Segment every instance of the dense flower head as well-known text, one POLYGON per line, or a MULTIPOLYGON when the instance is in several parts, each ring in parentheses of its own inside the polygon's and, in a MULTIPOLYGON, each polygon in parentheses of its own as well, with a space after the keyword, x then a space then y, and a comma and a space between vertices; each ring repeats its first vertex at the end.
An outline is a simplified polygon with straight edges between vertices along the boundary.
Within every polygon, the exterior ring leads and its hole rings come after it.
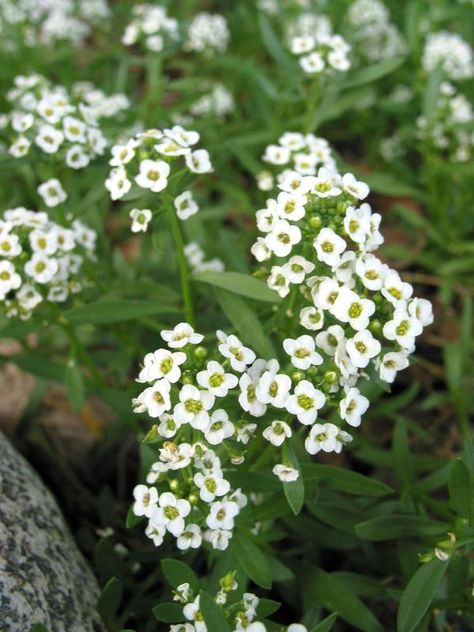
POLYGON ((206 256, 204 251, 197 242, 190 242, 184 246, 184 253, 191 270, 196 273, 211 272, 222 272, 225 268, 224 264, 219 258, 213 258, 209 260, 206 260, 206 256))
POLYGON ((203 117, 214 116, 222 118, 234 110, 235 104, 232 94, 222 83, 214 83, 208 87, 207 91, 190 106, 190 114, 194 117, 203 117))
POLYGON ((428 121, 424 116, 418 117, 417 122, 418 138, 432 145, 436 151, 456 162, 466 162, 471 158, 474 141, 474 134, 472 130, 473 114, 472 106, 468 99, 449 82, 443 82, 440 87, 439 95, 433 114, 428 121))
POLYGON ((350 68, 351 64, 348 56, 351 48, 342 36, 338 34, 328 34, 322 31, 309 35, 296 35, 291 37, 289 46, 292 53, 298 56, 299 64, 305 74, 312 76, 321 75, 329 75, 335 72, 345 72, 350 68))
POLYGON ((221 53, 226 51, 230 37, 227 21, 223 15, 200 12, 192 20, 188 28, 187 37, 184 48, 189 51, 212 55, 216 53, 221 53))
POLYGON ((104 153, 107 141, 99 125, 100 119, 105 116, 111 116, 126 107, 123 95, 106 96, 100 91, 92 90, 92 96, 88 97, 88 85, 79 84, 70 94, 64 86, 53 84, 43 76, 35 74, 17 76, 14 81, 14 85, 6 95, 13 108, 10 113, 2 117, 2 128, 10 143, 8 150, 13 157, 20 158, 35 150, 59 160, 74 169, 83 169, 96 157, 104 153), (112 107, 113 114, 109 113, 112 107))
POLYGON ((7 316, 26 319, 45 302, 64 303, 70 295, 79 293, 87 283, 87 279, 82 270, 85 261, 94 259, 96 233, 78 220, 74 220, 70 226, 66 227, 51 221, 45 212, 36 212, 21 207, 5 210, 0 220, 0 300, 7 316))
MULTIPOLYGON (((235 578, 237 571, 231 571, 219 580, 219 589, 213 596, 214 602, 220 606, 225 606, 224 615, 227 622, 233 632, 267 632, 267 626, 262 622, 258 621, 258 610, 260 603, 259 597, 253 593, 247 592, 233 596, 239 587, 238 583, 235 578)), ((186 622, 170 626, 169 632, 207 632, 208 629, 204 621, 200 607, 200 594, 195 594, 189 583, 184 583, 175 588, 173 600, 183 605, 183 617, 186 622)), ((280 632, 309 632, 303 624, 290 624, 289 626, 279 627, 280 632)))
POLYGON ((406 45, 404 39, 394 24, 390 21, 390 14, 384 3, 379 0, 357 0, 351 3, 347 16, 350 27, 350 33, 356 49, 362 56, 371 61, 375 62, 401 55, 406 51, 406 45))
POLYGON ((92 27, 98 25, 109 16, 110 11, 107 0, 49 0, 45 1, 33 0, 3 0, 0 4, 0 19, 1 47, 14 52, 20 40, 25 45, 32 47, 44 45, 51 46, 59 42, 67 42, 71 45, 78 46, 90 35, 92 27))
POLYGON ((441 67, 447 78, 455 81, 468 79, 474 77, 474 62, 472 50, 469 44, 465 41, 458 34, 446 31, 438 31, 440 32, 428 33, 422 58, 422 66, 427 73, 434 71, 436 68, 441 67))
MULTIPOLYGON (((152 129, 137 134, 133 137, 112 147, 112 156, 109 163, 112 167, 105 184, 113 201, 121 199, 134 188, 152 194, 157 193, 163 195, 173 177, 179 180, 186 174, 194 177, 212 172, 213 168, 207 150, 195 148, 199 140, 198 132, 188 130, 177 124, 171 128, 162 130, 152 129)), ((184 221, 199 210, 190 190, 185 190, 174 198, 174 204, 177 216, 184 221)), ((139 219, 139 209, 134 209, 138 217, 131 214, 133 221, 141 221, 145 231, 151 217, 147 216, 146 222, 143 213, 139 219)), ((135 223, 135 233, 139 229, 135 223)))
POLYGON ((170 17, 164 7, 151 4, 137 4, 133 6, 133 17, 131 21, 127 26, 122 37, 122 43, 127 46, 140 45, 146 49, 153 52, 161 52, 173 43, 179 40, 179 22, 174 18, 170 17))
MULTIPOLYGON (((253 255, 264 265, 259 273, 267 279, 268 286, 290 303, 292 313, 298 314, 301 327, 309 333, 305 346, 307 357, 315 350, 323 356, 325 371, 333 372, 331 391, 348 397, 360 379, 366 377, 368 369, 376 370, 383 381, 392 382, 397 371, 407 367, 409 355, 414 351, 416 338, 432 320, 431 305, 427 300, 414 298, 412 286, 401 279, 397 272, 377 258, 374 252, 384 241, 379 229, 381 218, 365 200, 369 192, 368 186, 349 173, 343 175, 321 167, 316 176, 303 176, 296 173, 279 186, 281 190, 277 197, 267 200, 266 207, 257 212, 257 225, 262 234, 252 248, 253 255)), ((349 421, 346 404, 340 402, 342 417, 349 421)), ((310 385, 304 385, 305 391, 311 392, 310 385)))
POLYGON ((303 134, 299 132, 286 132, 281 135, 276 144, 271 144, 267 146, 262 157, 263 161, 271 166, 271 170, 262 171, 257 176, 258 187, 262 190, 269 191, 285 182, 289 178, 294 177, 295 172, 302 177, 308 175, 315 176, 320 166, 335 171, 336 164, 332 149, 326 140, 313 134, 303 134))

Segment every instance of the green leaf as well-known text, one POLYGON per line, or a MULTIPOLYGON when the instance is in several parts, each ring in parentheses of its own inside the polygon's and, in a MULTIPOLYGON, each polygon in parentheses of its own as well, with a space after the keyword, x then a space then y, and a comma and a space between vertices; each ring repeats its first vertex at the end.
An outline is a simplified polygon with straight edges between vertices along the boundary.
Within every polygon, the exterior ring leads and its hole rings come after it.
POLYGON ((31 628, 31 632, 50 632, 48 628, 44 625, 40 623, 35 623, 31 628))
POLYGON ((159 442, 162 438, 158 430, 158 425, 154 424, 151 429, 150 429, 142 440, 142 443, 149 444, 151 444, 159 442))
POLYGON ((199 580, 195 573, 188 565, 181 561, 173 559, 163 559, 161 562, 161 568, 164 576, 168 583, 174 588, 175 588, 184 583, 188 583, 194 592, 197 592, 199 588, 199 580))
POLYGON ((283 487, 285 495, 292 510, 295 515, 299 514, 304 504, 305 489, 304 480, 299 462, 295 453, 290 443, 287 441, 283 444, 282 453, 283 462, 298 470, 299 474, 298 478, 292 482, 284 482, 283 487))
POLYGON ((411 578, 402 595, 397 617, 397 632, 412 632, 424 616, 434 599, 448 566, 448 562, 443 562, 435 558, 428 563, 421 566, 411 578))
POLYGON ((83 406, 85 398, 84 379, 81 371, 74 360, 70 360, 68 364, 65 373, 65 383, 69 400, 74 411, 76 412, 80 412, 83 406))
POLYGON ((370 83, 379 79, 391 73, 399 67, 404 61, 403 56, 398 58, 391 58, 378 63, 371 66, 365 67, 358 71, 351 73, 351 79, 344 83, 344 88, 358 86, 370 83))
POLYGON ((119 322, 141 318, 154 315, 160 313, 175 313, 174 309, 154 301, 105 301, 101 302, 89 303, 65 312, 64 317, 70 322, 74 324, 106 324, 119 322))
POLYGON ((64 383, 65 377, 65 371, 63 366, 53 361, 48 357, 42 354, 29 351, 28 353, 15 355, 11 357, 12 361, 25 371, 40 378, 57 383, 64 383))
POLYGON ((281 67, 287 70, 291 70, 294 66, 281 44, 281 37, 277 37, 269 21, 263 12, 259 12, 258 21, 263 43, 270 54, 281 67))
POLYGON ((153 614, 157 620, 162 622, 169 623, 178 623, 184 620, 183 610, 183 606, 179 604, 170 602, 168 603, 161 603, 156 606, 152 609, 153 614))
POLYGON ((271 615, 279 609, 281 605, 281 603, 277 601, 271 599, 267 599, 261 598, 257 607, 257 613, 260 618, 265 618, 271 615))
POLYGON ((447 524, 431 520, 423 517, 401 514, 391 514, 393 515, 380 516, 360 523, 355 526, 356 533, 361 539, 372 541, 383 541, 417 537, 422 536, 431 536, 442 535, 448 528, 447 524))
POLYGON ((470 519, 471 525, 474 513, 473 506, 473 484, 471 475, 468 468, 463 460, 459 458, 451 463, 448 481, 449 492, 451 501, 457 512, 462 516, 470 519))
POLYGON ((247 303, 237 296, 226 291, 216 289, 215 291, 219 304, 237 331, 240 337, 256 351, 260 355, 264 358, 269 359, 275 357, 275 351, 271 342, 266 335, 258 318, 248 305, 247 303))
POLYGON ((270 289, 264 281, 243 273, 229 271, 225 272, 205 272, 192 275, 193 280, 211 285, 245 297, 265 302, 276 303, 280 300, 276 292, 270 289))
POLYGON ((131 505, 127 513, 126 520, 126 527, 128 528, 132 528, 144 520, 142 516, 136 516, 133 512, 133 508, 131 505))
POLYGON ((404 419, 399 419, 396 424, 393 435, 393 446, 394 462, 398 475, 399 479, 405 487, 410 487, 412 479, 412 463, 406 423, 404 419))
POLYGON ((237 560, 245 574, 260 587, 268 589, 272 587, 272 571, 268 561, 261 551, 259 547, 249 540, 240 535, 236 535, 233 539, 233 545, 237 560))
POLYGON ((122 600, 123 592, 123 587, 121 581, 115 577, 112 577, 103 588, 98 600, 97 609, 105 624, 109 627, 113 626, 116 615, 122 600))
POLYGON ((333 613, 320 622, 316 627, 312 628, 310 632, 329 632, 333 627, 337 619, 337 613, 333 613))
POLYGON ((302 465, 302 469, 305 480, 313 478, 320 478, 323 483, 328 487, 342 491, 349 494, 371 496, 382 496, 392 493, 393 489, 387 485, 377 480, 352 471, 333 466, 310 463, 302 465))
POLYGON ((226 620, 223 610, 207 592, 201 590, 200 595, 200 609, 207 627, 208 632, 230 632, 230 628, 226 620))
POLYGON ((399 180, 390 174, 385 172, 374 172, 363 175, 363 180, 367 183, 371 190, 381 194, 392 196, 399 196, 403 197, 407 196, 419 199, 422 197, 420 192, 409 184, 406 183, 399 180))
POLYGON ((356 628, 365 632, 383 632, 383 628, 379 621, 367 607, 354 593, 352 589, 346 585, 344 581, 332 574, 317 569, 313 582, 314 598, 316 602, 338 614, 344 620, 356 628))

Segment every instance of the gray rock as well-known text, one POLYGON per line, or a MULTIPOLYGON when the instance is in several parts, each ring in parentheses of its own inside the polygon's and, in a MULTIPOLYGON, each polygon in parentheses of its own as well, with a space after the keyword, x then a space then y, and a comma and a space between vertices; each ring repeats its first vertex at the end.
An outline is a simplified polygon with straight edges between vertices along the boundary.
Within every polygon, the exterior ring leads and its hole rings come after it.
POLYGON ((0 632, 29 632, 35 623, 42 623, 49 632, 100 632, 104 629, 96 610, 99 589, 96 580, 73 540, 55 500, 31 467, 0 431, 0 632))

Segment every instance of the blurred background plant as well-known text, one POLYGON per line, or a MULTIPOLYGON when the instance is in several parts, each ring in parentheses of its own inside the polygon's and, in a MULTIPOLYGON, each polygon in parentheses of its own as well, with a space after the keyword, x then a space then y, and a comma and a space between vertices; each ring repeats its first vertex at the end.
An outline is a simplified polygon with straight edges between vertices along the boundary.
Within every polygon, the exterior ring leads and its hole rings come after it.
MULTIPOLYGON (((27 320, 2 318, 2 426, 41 473, 56 494, 75 535, 104 588, 99 607, 108 629, 159 630, 177 614, 164 577, 176 588, 188 571, 165 561, 176 554, 168 543, 157 550, 127 518, 132 489, 153 462, 153 444, 141 441, 149 428, 130 411, 138 364, 147 351, 159 345, 159 331, 183 319, 178 258, 163 215, 158 214, 145 236, 130 233, 129 206, 112 203, 105 187, 111 146, 148 128, 181 124, 199 132, 215 171, 198 180, 194 191, 201 210, 179 226, 185 243, 196 242, 206 259, 218 259, 218 268, 250 275, 254 266, 249 252, 256 235, 254 216, 268 195, 255 184, 268 167, 261 156, 286 130, 312 133, 327 140, 340 170, 350 171, 371 186, 371 205, 383 215, 385 242, 381 256, 434 305, 435 321, 417 345, 416 359, 386 394, 377 382, 370 382, 371 408, 350 449, 304 465, 305 507, 296 520, 277 479, 257 471, 232 481, 247 493, 263 494, 255 518, 262 525, 257 536, 246 529, 225 553, 188 552, 179 557, 201 577, 201 587, 214 595, 220 578, 235 568, 239 585, 283 604, 275 617, 286 624, 299 619, 311 630, 464 630, 473 629, 474 453, 471 427, 474 381, 472 300, 474 294, 473 129, 472 110, 474 63, 469 43, 474 9, 470 1, 274 0, 155 2, 169 17, 168 29, 131 27, 151 10, 130 2, 52 2, 49 10, 27 0, 0 5, 1 111, 7 115, 19 108, 18 96, 10 92, 17 76, 38 73, 71 94, 80 82, 90 82, 105 95, 126 95, 129 104, 100 124, 109 146, 81 171, 58 165, 57 156, 39 152, 18 157, 8 150, 15 139, 5 117, 1 126, 0 193, 3 210, 18 207, 45 210, 37 187, 47 177, 59 178, 68 196, 52 219, 77 218, 98 232, 92 284, 60 310, 37 311, 27 320), (338 34, 351 46, 349 70, 308 75, 291 50, 293 38, 326 37, 338 34), (194 21, 200 13, 224 16, 211 25, 194 21)), ((240 281, 225 280, 226 290, 238 298, 226 311, 215 276, 203 269, 192 282, 199 331, 236 328, 236 322, 269 315, 269 304, 258 300, 242 301, 240 281)), ((273 612, 267 603, 262 618, 273 612)), ((89 86, 77 98, 94 92, 89 86)))

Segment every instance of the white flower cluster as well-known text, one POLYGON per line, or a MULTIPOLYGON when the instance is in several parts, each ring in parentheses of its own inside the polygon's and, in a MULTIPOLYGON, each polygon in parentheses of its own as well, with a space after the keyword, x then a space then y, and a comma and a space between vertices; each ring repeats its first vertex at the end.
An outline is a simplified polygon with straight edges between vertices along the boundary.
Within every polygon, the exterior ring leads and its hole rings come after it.
POLYGON ((71 92, 74 98, 78 98, 87 106, 89 110, 96 119, 107 118, 112 118, 124 111, 130 109, 130 100, 125 94, 119 93, 108 95, 88 81, 84 81, 73 84, 71 92))
POLYGON ((184 46, 185 50, 212 55, 216 53, 222 53, 226 51, 230 37, 230 34, 227 22, 224 16, 219 14, 212 14, 203 12, 196 15, 191 22, 188 28, 187 39, 184 46))
POLYGON ((103 154, 107 143, 106 139, 99 126, 98 111, 96 106, 86 104, 71 96, 62 85, 53 85, 41 75, 32 74, 27 76, 20 75, 15 78, 13 87, 7 94, 7 99, 14 105, 11 113, 2 117, 1 125, 8 133, 11 143, 8 150, 11 155, 17 158, 26 156, 34 147, 49 156, 55 155, 69 167, 79 169, 86 167, 95 157, 103 154))
MULTIPOLYGON (((264 623, 257 621, 257 612, 260 602, 258 596, 252 593, 245 592, 238 601, 233 601, 230 594, 238 589, 238 584, 235 578, 235 572, 228 572, 219 582, 220 587, 214 598, 217 605, 226 606, 226 619, 232 632, 267 632, 267 628, 264 623)), ((170 626, 169 632, 207 632, 207 628, 200 610, 200 595, 196 596, 189 583, 183 583, 176 588, 173 599, 183 605, 183 617, 187 622, 170 626)), ((282 632, 309 632, 303 624, 291 624, 287 627, 279 628, 282 632)))
POLYGON ((1 47, 12 51, 16 49, 19 41, 30 47, 44 45, 51 46, 58 42, 64 41, 74 46, 80 45, 91 33, 91 26, 95 25, 108 16, 110 11, 106 0, 3 0, 0 4, 0 25, 1 47))
POLYGON ((431 304, 427 300, 414 298, 412 285, 402 281, 396 270, 391 269, 372 253, 384 242, 379 229, 381 218, 364 200, 369 192, 368 185, 357 181, 351 173, 343 175, 321 168, 316 176, 302 176, 294 171, 279 185, 281 190, 276 199, 267 200, 266 208, 257 211, 257 226, 264 236, 258 238, 251 251, 260 263, 277 257, 277 262, 261 272, 267 276, 267 284, 283 298, 289 297, 291 311, 298 313, 301 326, 314 334, 304 336, 303 358, 310 357, 316 348, 322 365, 332 374, 331 393, 344 393, 339 404, 340 417, 352 425, 360 425, 360 413, 368 404, 355 386, 371 367, 378 371, 380 379, 392 383, 398 371, 409 366, 409 356, 415 349, 415 339, 432 320, 431 304))
POLYGON ((69 229, 51 221, 45 212, 34 212, 20 207, 5 211, 0 222, 0 298, 7 316, 28 319, 36 308, 45 300, 54 303, 65 302, 69 295, 78 293, 84 286, 84 280, 81 276, 81 269, 85 260, 94 258, 96 233, 78 220, 74 221, 69 229))
POLYGON ((188 263, 192 271, 197 273, 204 272, 222 272, 225 268, 224 264, 220 259, 216 258, 205 260, 205 253, 197 242, 189 242, 184 248, 184 253, 188 263))
MULTIPOLYGON (((109 162, 112 168, 105 184, 113 201, 121 199, 130 191, 133 185, 151 193, 161 193, 167 188, 172 166, 174 166, 177 172, 187 170, 193 174, 198 175, 212 172, 212 166, 207 149, 192 149, 199 142, 199 134, 176 125, 171 128, 162 130, 152 129, 139 133, 125 142, 112 146, 112 157, 109 162)), ((173 199, 178 218, 185 220, 198 211, 198 206, 193 197, 191 191, 185 191, 173 199)), ((150 209, 133 209, 130 214, 134 223, 132 227, 133 232, 145 231, 152 216, 150 209)))
POLYGON ((312 75, 319 75, 335 71, 346 72, 351 66, 348 56, 351 48, 341 35, 337 34, 326 34, 323 32, 310 35, 298 35, 290 38, 290 48, 291 52, 299 57, 299 64, 305 74, 312 75))
POLYGON ((427 73, 432 72, 437 68, 441 67, 447 78, 455 81, 469 79, 474 76, 474 63, 472 50, 469 44, 461 38, 458 34, 446 31, 441 31, 433 33, 428 33, 422 58, 422 66, 427 73))
POLYGON ((235 109, 235 105, 233 96, 225 86, 220 83, 215 83, 206 94, 202 96, 191 105, 190 110, 191 115, 196 117, 213 116, 223 118, 235 109))
MULTIPOLYGON (((277 144, 268 145, 262 157, 263 161, 277 168, 279 172, 276 178, 276 184, 279 185, 284 182, 288 174, 295 171, 301 175, 316 175, 319 168, 324 167, 330 170, 336 170, 336 162, 329 144, 325 139, 309 134, 304 135, 298 132, 285 132, 279 139, 277 144)), ((275 185, 274 175, 269 171, 262 171, 257 176, 258 187, 262 190, 267 191, 272 190, 275 185)))
POLYGON ((138 44, 142 45, 147 49, 154 52, 160 52, 179 39, 179 26, 178 21, 174 18, 170 17, 164 7, 150 4, 138 4, 133 6, 133 18, 126 28, 122 38, 122 43, 127 46, 138 44))
POLYGON ((288 27, 288 37, 290 40, 295 37, 326 37, 332 35, 332 26, 330 20, 326 15, 320 13, 302 12, 295 19, 289 22, 288 27))
POLYGON ((350 32, 358 52, 367 59, 373 62, 380 61, 402 55, 406 49, 406 45, 399 31, 391 21, 388 9, 381 0, 357 0, 350 5, 347 17, 351 28, 350 32))
POLYGON ((474 119, 472 107, 469 101, 462 93, 458 93, 456 89, 451 83, 442 82, 434 116, 429 122, 421 115, 417 120, 418 138, 433 144, 434 148, 444 154, 451 160, 457 162, 466 162, 470 160, 474 143, 474 133, 471 128, 474 119))

